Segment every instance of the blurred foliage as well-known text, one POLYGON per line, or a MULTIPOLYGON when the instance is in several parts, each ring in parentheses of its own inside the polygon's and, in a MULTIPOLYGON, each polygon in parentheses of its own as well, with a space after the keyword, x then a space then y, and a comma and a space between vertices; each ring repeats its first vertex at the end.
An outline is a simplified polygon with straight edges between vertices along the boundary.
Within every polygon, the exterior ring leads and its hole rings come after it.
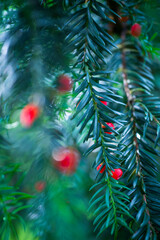
POLYGON ((159 80, 160 76, 160 39, 159 26, 160 18, 159 14, 160 6, 159 0, 73 0, 13 0, 0 0, 0 9, 0 122, 0 221, 1 225, 0 240, 63 240, 80 239, 95 240, 98 234, 98 239, 117 240, 125 239, 152 240, 158 239, 160 235, 160 178, 158 162, 160 163, 160 103, 159 98, 160 84, 159 80), (79 151, 81 158, 77 171, 69 176, 65 176, 54 168, 52 153, 62 146, 71 146, 79 151), (21 109, 32 101, 40 107, 40 115, 31 128, 24 128, 20 122, 21 109), (57 88, 58 84, 58 77, 61 73, 72 77, 73 83, 73 92, 60 93, 57 88), (131 36, 130 28, 136 22, 142 25, 142 33, 138 39, 131 36), (118 182, 111 177, 111 171, 120 167, 123 171, 123 176, 118 182), (45 182, 45 188, 41 191, 37 191, 35 184, 39 181, 45 182), (106 166, 105 172, 101 174, 96 167, 102 163, 102 167, 106 166), (108 127, 107 122, 114 123, 115 129, 108 127), (121 17, 128 17, 127 22, 122 21, 121 17), (102 99, 107 102, 107 107, 102 103, 102 99), (106 130, 111 133, 106 135, 106 130))

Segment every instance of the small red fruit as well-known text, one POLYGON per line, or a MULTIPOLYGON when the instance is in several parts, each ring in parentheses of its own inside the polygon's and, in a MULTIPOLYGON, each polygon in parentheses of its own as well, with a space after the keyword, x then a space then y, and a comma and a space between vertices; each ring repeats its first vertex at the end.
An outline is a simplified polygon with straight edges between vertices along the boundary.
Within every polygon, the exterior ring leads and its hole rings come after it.
MULTIPOLYGON (((107 125, 115 130, 114 124, 112 123, 106 123, 107 125)), ((106 132, 104 133, 111 134, 112 134, 112 132, 106 132)), ((102 128, 106 128, 103 124, 102 127, 102 128)))
POLYGON ((41 192, 45 189, 46 183, 43 181, 39 181, 35 183, 35 188, 37 192, 41 192))
MULTIPOLYGON (((100 171, 100 173, 103 173, 105 171, 106 167, 105 164, 100 171)), ((97 171, 101 168, 102 164, 102 163, 97 166, 97 171)))
POLYGON ((107 101, 100 101, 106 106, 107 106, 107 101))
POLYGON ((40 111, 40 110, 39 106, 38 106, 33 103, 31 103, 27 105, 22 109, 20 116, 20 121, 23 126, 27 128, 31 127, 35 120, 39 117, 40 111))
POLYGON ((138 23, 134 23, 136 24, 132 25, 131 30, 131 35, 135 37, 139 37, 141 34, 141 27, 138 23))
POLYGON ((72 88, 72 81, 70 77, 66 75, 60 75, 58 78, 58 88, 59 92, 67 92, 71 90, 72 88))
POLYGON ((123 176, 123 171, 119 168, 117 169, 113 169, 115 170, 110 172, 112 172, 112 178, 116 179, 117 181, 120 177, 121 179, 122 174, 123 176))
POLYGON ((79 159, 79 154, 77 150, 73 148, 69 147, 67 148, 60 148, 57 152, 53 152, 52 157, 53 155, 53 164, 55 167, 57 169, 64 174, 69 175, 73 174, 75 172, 78 165, 79 159))

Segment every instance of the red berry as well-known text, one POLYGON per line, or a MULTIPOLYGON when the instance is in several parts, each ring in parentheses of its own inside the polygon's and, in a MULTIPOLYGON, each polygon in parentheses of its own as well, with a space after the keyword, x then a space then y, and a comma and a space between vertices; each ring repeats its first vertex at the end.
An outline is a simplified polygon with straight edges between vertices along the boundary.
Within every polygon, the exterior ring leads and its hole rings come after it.
POLYGON ((59 92, 67 92, 71 90, 72 88, 72 81, 70 77, 66 75, 60 75, 58 78, 58 88, 59 92))
POLYGON ((36 192, 41 192, 45 189, 46 183, 43 181, 39 181, 35 183, 35 189, 38 191, 36 192))
MULTIPOLYGON (((106 123, 107 125, 115 130, 114 124, 112 123, 106 123)), ((104 133, 111 134, 112 134, 112 132, 106 132, 104 133)), ((102 128, 106 128, 103 124, 102 127, 102 128)))
POLYGON ((20 116, 20 121, 23 126, 29 128, 27 127, 31 127, 35 120, 39 117, 40 111, 40 110, 39 106, 38 106, 33 103, 26 105, 22 110, 20 116))
POLYGON ((79 154, 77 150, 73 148, 69 147, 67 148, 61 148, 56 152, 54 152, 52 156, 53 156, 53 164, 55 167, 57 169, 64 174, 69 175, 74 173, 75 172, 78 165, 79 159, 79 154))
MULTIPOLYGON (((105 164, 100 171, 100 173, 103 173, 105 171, 106 167, 105 164)), ((102 164, 102 163, 97 166, 97 171, 101 168, 102 164)))
POLYGON ((134 23, 136 24, 132 25, 131 30, 131 35, 135 37, 139 37, 141 34, 141 27, 138 23, 134 23))
POLYGON ((107 106, 107 101, 100 101, 106 106, 107 106))
POLYGON ((110 172, 112 172, 112 177, 117 180, 120 178, 121 178, 122 174, 123 176, 123 171, 119 168, 117 169, 113 169, 115 170, 110 172))

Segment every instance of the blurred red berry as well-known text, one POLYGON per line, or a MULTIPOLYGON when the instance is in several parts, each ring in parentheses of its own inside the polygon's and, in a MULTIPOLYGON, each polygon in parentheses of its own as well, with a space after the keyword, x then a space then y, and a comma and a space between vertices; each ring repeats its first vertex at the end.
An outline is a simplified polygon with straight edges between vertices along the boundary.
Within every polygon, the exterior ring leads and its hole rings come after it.
POLYGON ((78 165, 79 159, 79 154, 77 150, 73 148, 69 147, 67 148, 60 148, 57 152, 53 152, 53 164, 57 170, 58 170, 64 174, 69 175, 73 174, 75 172, 78 165))
MULTIPOLYGON (((106 123, 107 125, 115 130, 114 124, 112 123, 106 123)), ((104 133, 111 134, 112 134, 112 132, 106 132, 104 133)), ((106 128, 103 124, 102 127, 102 128, 106 128)))
POLYGON ((46 183, 43 181, 39 181, 35 183, 35 188, 37 192, 41 192, 45 189, 46 183))
POLYGON ((135 37, 139 37, 141 34, 141 27, 138 23, 134 23, 136 24, 132 25, 131 30, 131 35, 135 37))
POLYGON ((107 101, 100 101, 106 106, 107 106, 107 101))
POLYGON ((72 80, 69 76, 65 75, 60 75, 58 78, 58 88, 59 92, 67 92, 71 90, 72 88, 72 80))
MULTIPOLYGON (((105 164, 100 171, 100 173, 103 173, 105 171, 106 167, 105 164)), ((97 171, 101 168, 102 164, 102 163, 97 166, 97 171)))
POLYGON ((117 169, 113 169, 115 170, 110 172, 112 172, 112 177, 117 180, 120 178, 121 178, 122 174, 123 176, 123 171, 119 168, 117 169))
POLYGON ((29 128, 27 127, 31 127, 35 120, 39 117, 40 111, 40 110, 39 106, 38 106, 33 103, 26 105, 22 110, 20 116, 20 121, 23 126, 29 128))

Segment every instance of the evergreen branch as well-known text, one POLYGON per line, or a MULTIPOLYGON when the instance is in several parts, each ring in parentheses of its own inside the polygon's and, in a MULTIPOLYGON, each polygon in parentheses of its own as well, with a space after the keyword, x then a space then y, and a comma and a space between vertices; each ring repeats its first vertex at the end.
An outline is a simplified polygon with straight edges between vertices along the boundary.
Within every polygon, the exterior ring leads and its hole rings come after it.
POLYGON ((109 47, 110 45, 114 46, 109 39, 112 39, 108 33, 100 28, 101 20, 111 21, 107 16, 108 11, 111 11, 108 6, 104 5, 98 1, 85 1, 86 5, 84 8, 81 2, 79 4, 79 9, 74 13, 69 21, 70 27, 78 36, 73 35, 71 31, 67 37, 67 40, 70 41, 69 45, 73 45, 73 52, 76 43, 77 50, 76 54, 77 60, 73 67, 78 66, 82 74, 80 78, 81 84, 75 91, 77 95, 81 93, 82 95, 78 102, 77 110, 74 117, 86 109, 87 109, 82 116, 78 123, 81 127, 80 132, 85 128, 88 123, 89 127, 89 131, 85 139, 86 140, 94 138, 94 144, 90 147, 86 153, 87 154, 100 147, 100 150, 97 156, 96 163, 96 167, 100 164, 106 167, 105 174, 106 176, 103 182, 105 189, 105 193, 99 189, 92 198, 90 208, 98 203, 98 204, 104 208, 104 212, 99 212, 94 222, 97 223, 96 229, 101 225, 102 225, 100 229, 99 234, 112 224, 112 229, 111 233, 115 235, 115 239, 117 239, 118 233, 120 226, 123 226, 130 229, 127 225, 126 218, 130 217, 126 203, 127 201, 127 197, 124 192, 124 186, 116 182, 116 185, 112 180, 111 175, 111 171, 119 165, 119 161, 118 158, 119 154, 116 149, 117 144, 110 144, 111 140, 115 136, 106 133, 102 125, 108 130, 113 133, 118 134, 118 132, 109 127, 106 123, 110 120, 118 125, 122 126, 121 120, 116 118, 122 115, 121 113, 101 103, 101 99, 108 102, 115 101, 119 96, 114 92, 118 90, 110 85, 110 79, 106 78, 110 75, 110 71, 104 70, 101 66, 102 62, 106 69, 105 54, 111 54, 109 47), (99 19, 99 24, 96 23, 92 15, 92 11, 99 19), (101 197, 96 197, 100 191, 102 193, 101 197), (124 200, 119 198, 123 196, 124 200), (102 80, 105 84, 101 84, 102 80))
MULTIPOLYGON (((142 144, 143 140, 142 139, 145 135, 147 138, 146 127, 144 130, 143 137, 137 138, 138 131, 137 126, 139 124, 137 121, 137 111, 135 103, 137 100, 139 104, 139 100, 144 98, 140 96, 139 91, 143 91, 136 86, 133 96, 132 88, 128 84, 133 74, 128 77, 127 72, 131 74, 131 71, 127 71, 126 61, 125 48, 126 34, 125 23, 124 28, 122 35, 122 46, 123 44, 122 53, 122 62, 123 82, 128 104, 128 111, 132 114, 129 116, 130 120, 130 124, 132 124, 132 138, 131 138, 133 142, 129 142, 135 147, 131 147, 136 151, 135 157, 131 157, 131 155, 127 158, 127 162, 131 162, 128 166, 130 172, 131 170, 131 177, 128 179, 134 178, 133 184, 134 194, 133 200, 131 202, 130 206, 133 207, 133 204, 137 204, 136 208, 139 209, 136 218, 139 221, 142 214, 141 208, 143 207, 144 218, 146 218, 145 223, 141 223, 139 230, 131 237, 134 239, 139 239, 140 235, 143 231, 143 236, 148 239, 152 238, 155 235, 156 229, 152 218, 151 207, 147 199, 147 183, 145 179, 144 171, 146 171, 146 167, 142 161, 143 152, 143 147, 147 147, 143 144, 142 148, 142 144), (140 185, 142 189, 140 193, 142 202, 137 198, 138 194, 138 185, 140 185), (135 159, 135 164, 134 162, 135 159), (145 214, 146 211, 146 216, 145 214)), ((148 93, 153 86, 148 82, 151 88, 148 88, 139 82, 143 87, 144 92, 148 93), (145 88, 148 89, 146 92, 145 88)), ((148 110, 146 106, 143 104, 145 108, 144 110, 143 117, 146 110, 148 110)), ((146 173, 152 175, 149 177, 153 178, 153 174, 147 171, 146 173)), ((142 72, 143 78, 144 78, 145 73, 142 72)), ((143 81, 143 79, 139 77, 139 80, 143 81)), ((132 80, 132 81, 134 85, 134 80, 132 80)), ((160 203, 159 208, 160 210, 160 203)), ((145 123, 145 118, 144 121, 145 123)), ((124 145, 124 140, 123 143, 124 145)), ((150 149, 152 152, 151 148, 150 149)))
MULTIPOLYGON (((140 179, 142 179, 142 183, 144 186, 144 181, 142 172, 142 168, 140 166, 140 162, 139 147, 138 140, 136 135, 137 131, 136 126, 136 120, 134 116, 134 99, 130 91, 130 89, 128 85, 128 77, 126 71, 126 61, 125 48, 122 48, 122 65, 123 79, 124 87, 127 98, 128 106, 131 110, 132 113, 131 118, 131 122, 133 122, 133 130, 132 128, 133 134, 133 144, 135 147, 136 157, 135 159, 137 167, 136 172, 136 174, 140 182, 140 179)), ((146 213, 148 214, 149 218, 150 219, 150 215, 149 210, 147 207, 147 202, 145 192, 143 195, 143 199, 145 203, 146 207, 146 213)), ((122 44, 124 45, 126 38, 126 34, 125 23, 124 25, 124 29, 122 33, 122 44)), ((148 222, 151 227, 152 227, 150 220, 149 220, 148 222)))

